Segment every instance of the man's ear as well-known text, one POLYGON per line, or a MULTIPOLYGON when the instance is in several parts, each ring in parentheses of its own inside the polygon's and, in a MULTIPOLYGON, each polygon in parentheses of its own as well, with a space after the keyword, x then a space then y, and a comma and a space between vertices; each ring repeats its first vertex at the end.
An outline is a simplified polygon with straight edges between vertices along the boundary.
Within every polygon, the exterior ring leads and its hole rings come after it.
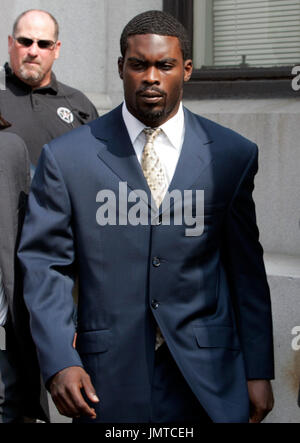
POLYGON ((118 60, 118 69, 120 78, 123 79, 123 69, 124 61, 123 57, 119 57, 118 60))
POLYGON ((10 53, 13 43, 14 40, 12 36, 10 34, 8 37, 8 53, 10 53))
POLYGON ((189 81, 192 74, 193 68, 193 63, 191 59, 188 59, 184 61, 184 80, 185 82, 189 81))
POLYGON ((56 43, 54 50, 55 52, 54 54, 54 58, 55 60, 59 58, 61 45, 61 41, 58 40, 56 43))

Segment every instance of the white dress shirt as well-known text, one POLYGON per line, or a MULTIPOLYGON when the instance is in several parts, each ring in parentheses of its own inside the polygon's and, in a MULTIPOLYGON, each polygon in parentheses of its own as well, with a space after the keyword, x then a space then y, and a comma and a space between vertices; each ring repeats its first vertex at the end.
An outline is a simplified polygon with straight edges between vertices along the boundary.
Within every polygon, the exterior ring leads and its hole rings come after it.
MULTIPOLYGON (((160 126, 162 132, 155 139, 154 147, 164 168, 168 185, 169 185, 173 177, 181 151, 183 143, 185 131, 184 118, 182 103, 180 105, 177 114, 160 126)), ((133 146, 139 162, 141 165, 142 154, 146 141, 146 136, 142 131, 146 126, 132 115, 128 110, 125 102, 123 103, 122 112, 123 118, 133 146)))
POLYGON ((2 274, 1 269, 0 267, 0 326, 4 326, 6 322, 8 309, 8 304, 5 296, 2 278, 2 274))

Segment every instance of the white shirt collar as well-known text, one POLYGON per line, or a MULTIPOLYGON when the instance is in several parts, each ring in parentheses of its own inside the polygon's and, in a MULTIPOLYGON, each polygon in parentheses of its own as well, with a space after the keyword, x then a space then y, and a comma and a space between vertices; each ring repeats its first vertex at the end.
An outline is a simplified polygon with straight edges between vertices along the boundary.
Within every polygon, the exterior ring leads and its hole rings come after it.
MULTIPOLYGON (((184 129, 184 115, 182 103, 180 103, 179 109, 175 115, 170 119, 160 126, 164 133, 168 138, 174 148, 179 151, 181 149, 184 129)), ((128 110, 124 100, 122 108, 122 112, 123 118, 133 145, 137 138, 146 126, 143 123, 134 117, 128 110)))

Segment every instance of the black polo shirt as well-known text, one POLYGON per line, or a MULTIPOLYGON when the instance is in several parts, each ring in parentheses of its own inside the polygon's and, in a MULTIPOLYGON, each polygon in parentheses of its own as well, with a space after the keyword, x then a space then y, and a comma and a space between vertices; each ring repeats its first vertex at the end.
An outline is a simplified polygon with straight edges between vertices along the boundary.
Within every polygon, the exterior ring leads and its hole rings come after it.
POLYGON ((54 74, 49 85, 41 88, 34 89, 20 80, 14 75, 8 65, 5 65, 6 77, 6 90, 0 92, 0 111, 2 115, 11 125, 6 131, 13 132, 19 135, 25 142, 27 146, 32 164, 36 166, 43 145, 55 138, 81 125, 93 120, 99 116, 95 107, 85 95, 80 91, 58 82, 54 74))

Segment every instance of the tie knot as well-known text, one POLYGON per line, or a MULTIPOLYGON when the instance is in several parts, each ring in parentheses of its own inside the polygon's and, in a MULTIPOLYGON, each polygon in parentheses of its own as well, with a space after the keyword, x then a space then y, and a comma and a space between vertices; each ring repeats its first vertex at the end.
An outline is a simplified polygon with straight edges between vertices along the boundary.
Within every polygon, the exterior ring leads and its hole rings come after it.
POLYGON ((143 132, 145 133, 147 141, 147 143, 152 143, 158 135, 162 132, 161 128, 144 128, 143 132))

